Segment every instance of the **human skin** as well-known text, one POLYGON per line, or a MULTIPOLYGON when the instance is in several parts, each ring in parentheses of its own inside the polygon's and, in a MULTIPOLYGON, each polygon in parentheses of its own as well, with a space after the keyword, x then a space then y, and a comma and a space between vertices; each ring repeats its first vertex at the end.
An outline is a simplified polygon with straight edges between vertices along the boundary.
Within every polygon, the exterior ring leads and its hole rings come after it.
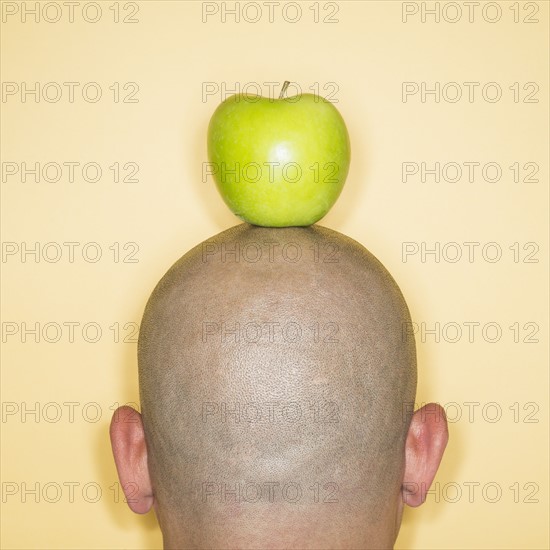
POLYGON ((439 405, 430 404, 412 414, 416 387, 416 356, 414 338, 402 327, 411 320, 408 309, 396 282, 379 261, 355 240, 320 226, 304 228, 264 228, 242 224, 219 234, 195 247, 172 266, 153 291, 142 320, 138 352, 142 415, 127 406, 114 413, 110 436, 122 488, 129 487, 130 508, 144 514, 154 506, 167 548, 392 548, 398 533, 404 504, 415 506, 421 504, 437 470, 448 438, 446 418, 439 405), (244 417, 245 404, 296 403, 303 414, 295 421, 267 415, 255 423, 244 417), (243 486, 267 486, 280 488, 291 483, 304 489, 299 500, 281 498, 281 492, 255 500, 240 494, 243 486), (301 337, 286 335, 276 327, 301 327, 301 337), (242 332, 246 324, 263 328, 261 337, 242 332), (332 413, 323 420, 310 412, 325 410, 328 402, 332 413), (317 502, 310 487, 319 489, 317 502))

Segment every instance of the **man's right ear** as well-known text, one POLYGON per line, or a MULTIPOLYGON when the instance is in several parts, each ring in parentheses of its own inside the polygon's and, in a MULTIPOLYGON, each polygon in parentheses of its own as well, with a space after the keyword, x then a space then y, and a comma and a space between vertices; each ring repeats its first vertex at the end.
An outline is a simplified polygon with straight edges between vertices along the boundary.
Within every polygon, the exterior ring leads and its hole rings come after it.
POLYGON ((448 429, 446 416, 442 407, 435 403, 429 403, 413 414, 406 440, 405 449, 405 470, 402 487, 402 494, 403 502, 413 507, 420 506, 425 500, 427 491, 430 487, 438 468, 448 441, 448 429))

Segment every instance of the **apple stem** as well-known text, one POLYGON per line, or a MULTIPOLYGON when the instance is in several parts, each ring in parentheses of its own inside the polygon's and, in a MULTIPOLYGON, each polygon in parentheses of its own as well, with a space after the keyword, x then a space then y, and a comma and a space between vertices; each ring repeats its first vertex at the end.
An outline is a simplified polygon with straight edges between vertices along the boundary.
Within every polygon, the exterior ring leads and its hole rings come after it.
POLYGON ((290 83, 289 81, 285 81, 282 87, 279 97, 279 99, 283 99, 283 97, 290 83))

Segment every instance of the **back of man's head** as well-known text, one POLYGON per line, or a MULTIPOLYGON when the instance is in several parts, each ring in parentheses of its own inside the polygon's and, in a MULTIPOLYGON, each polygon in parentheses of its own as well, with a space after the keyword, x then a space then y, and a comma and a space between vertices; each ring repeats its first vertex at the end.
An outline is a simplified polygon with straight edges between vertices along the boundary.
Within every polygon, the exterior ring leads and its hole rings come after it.
POLYGON ((337 232, 318 226, 303 228, 263 228, 242 224, 219 234, 188 252, 166 273, 151 295, 141 324, 138 351, 140 394, 150 473, 159 521, 168 547, 250 548, 333 548, 393 546, 399 524, 399 501, 405 465, 405 445, 416 389, 416 359, 414 337, 403 338, 403 327, 411 319, 400 289, 383 265, 359 243, 337 232))

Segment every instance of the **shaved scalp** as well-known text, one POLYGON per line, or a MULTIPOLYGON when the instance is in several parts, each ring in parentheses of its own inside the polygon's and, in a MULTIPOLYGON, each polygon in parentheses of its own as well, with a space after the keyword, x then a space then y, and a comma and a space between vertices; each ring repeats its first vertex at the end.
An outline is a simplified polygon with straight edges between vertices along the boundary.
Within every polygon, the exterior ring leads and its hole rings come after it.
POLYGON ((269 228, 241 224, 217 235, 193 248, 171 267, 158 284, 147 303, 140 330, 138 354, 141 405, 156 506, 165 541, 186 540, 187 547, 280 548, 294 544, 302 548, 346 548, 359 532, 373 533, 384 524, 383 534, 362 539, 362 546, 393 545, 398 528, 395 510, 403 477, 405 441, 416 390, 416 358, 414 337, 403 338, 403 327, 411 322, 409 312, 398 286, 384 266, 359 243, 342 234, 320 226, 269 228))

